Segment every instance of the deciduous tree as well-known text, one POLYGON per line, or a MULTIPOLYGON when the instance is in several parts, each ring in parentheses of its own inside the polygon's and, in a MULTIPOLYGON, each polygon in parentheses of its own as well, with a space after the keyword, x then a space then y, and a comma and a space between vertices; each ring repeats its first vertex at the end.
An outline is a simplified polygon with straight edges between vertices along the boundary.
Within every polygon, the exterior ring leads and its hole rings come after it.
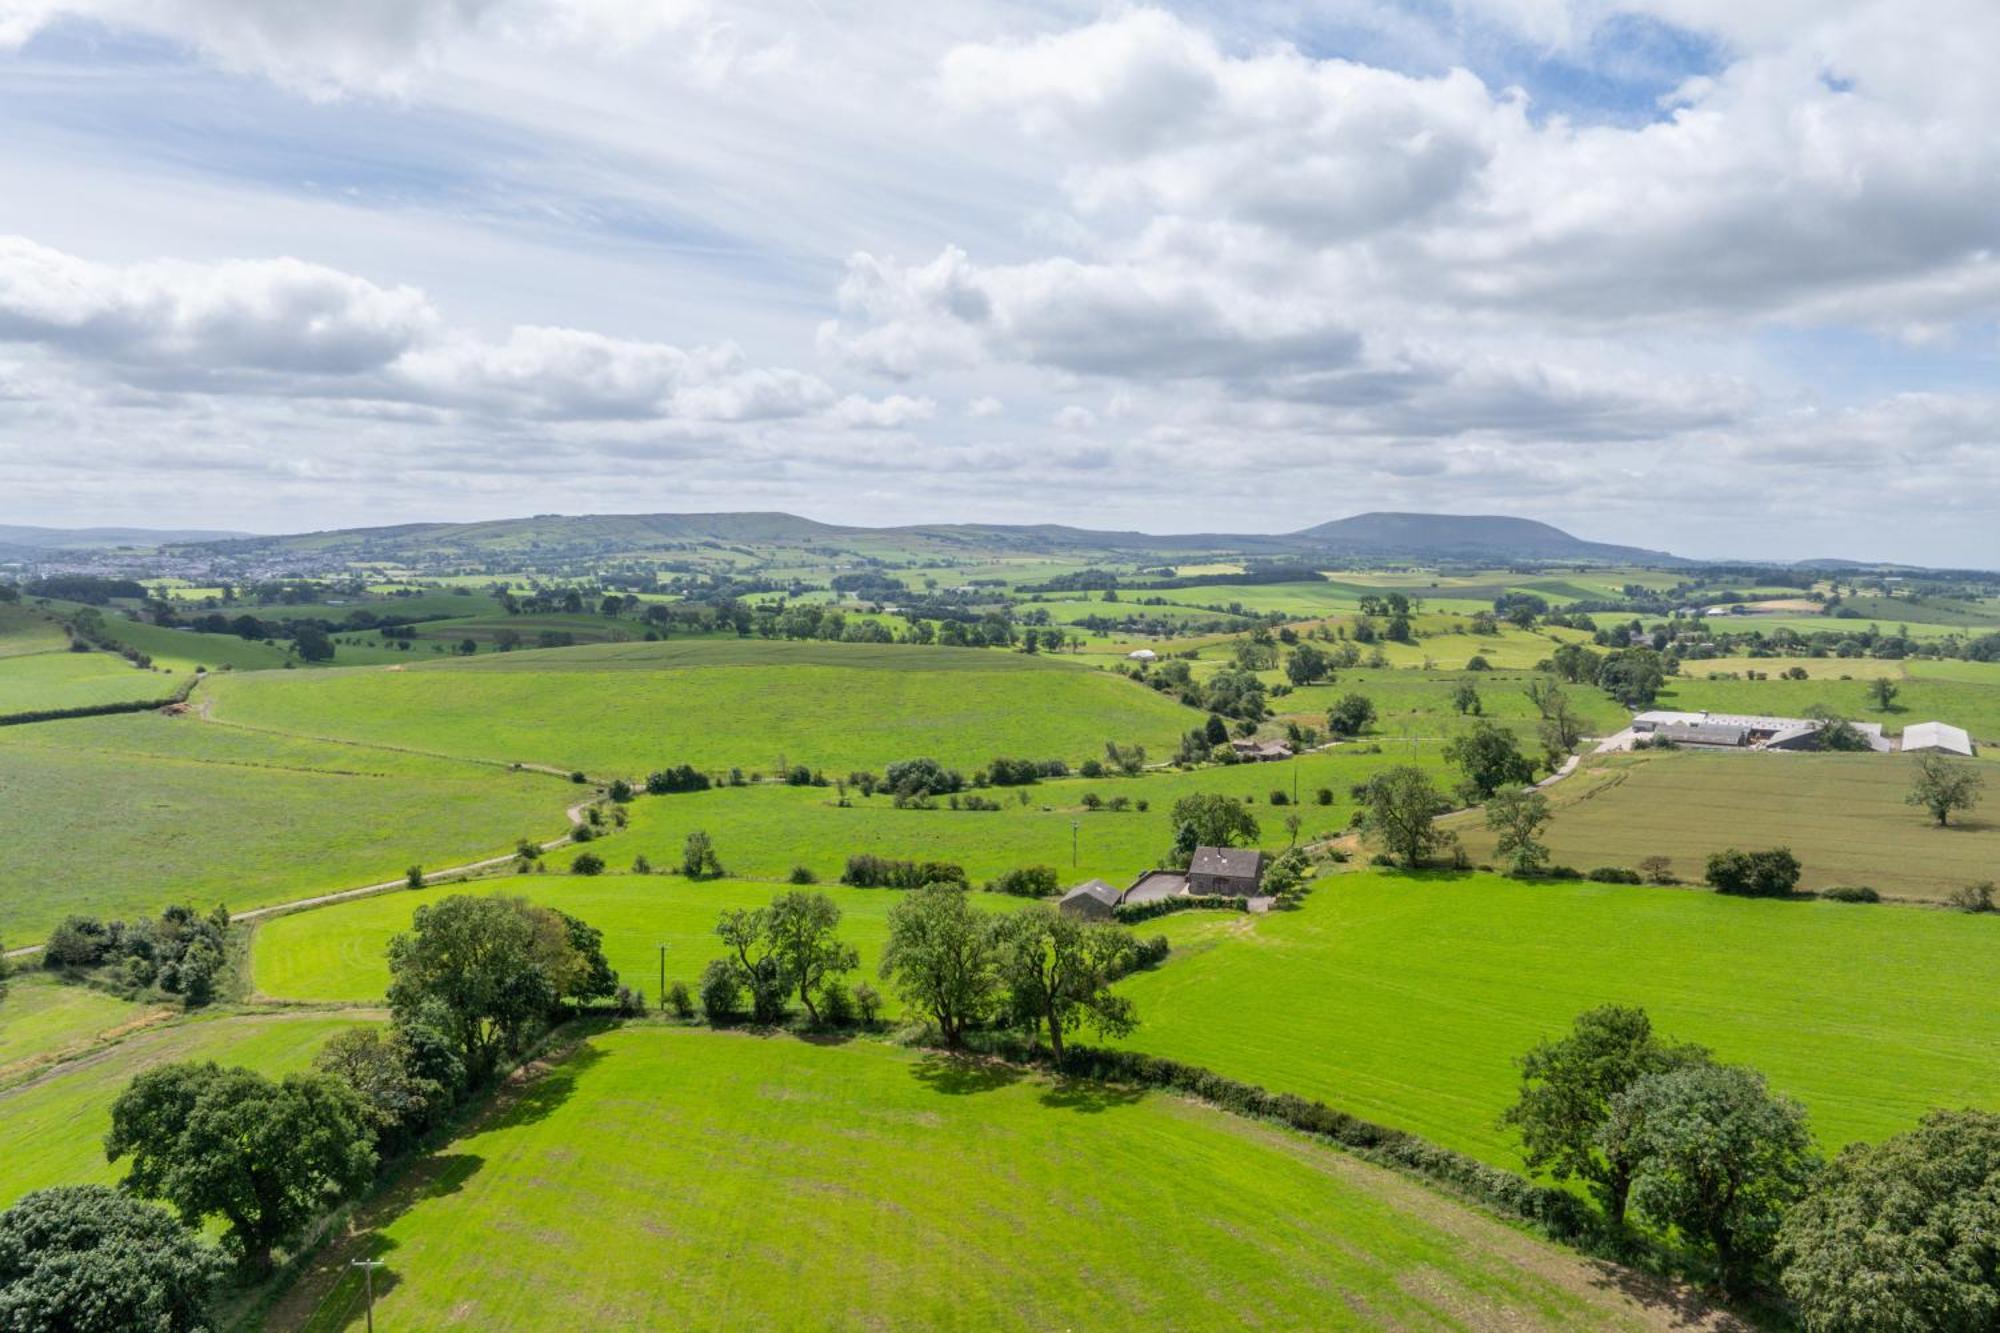
POLYGON ((1369 832, 1408 867, 1415 868, 1442 842, 1442 835, 1435 825, 1436 816, 1447 808, 1447 803, 1424 770, 1409 764, 1384 769, 1368 782, 1363 797, 1369 832))
POLYGON ((959 1045, 966 1028, 983 1020, 990 1010, 997 983, 990 918, 972 908, 968 891, 961 886, 938 883, 916 890, 893 905, 888 914, 888 936, 879 971, 905 1003, 928 1014, 949 1046, 959 1045))
POLYGON ((220 1255, 166 1211, 110 1187, 88 1185, 55 1187, 27 1194, 0 1216, 0 1327, 68 1333, 192 1333, 210 1328, 209 1294, 228 1266, 220 1255))
POLYGON ((1488 829, 1497 833, 1496 850, 1499 855, 1507 858, 1516 874, 1527 874, 1539 869, 1548 862, 1549 850, 1537 837, 1550 820, 1552 813, 1549 801, 1541 792, 1530 789, 1513 789, 1496 793, 1485 806, 1485 821, 1488 829))
POLYGON ((1125 1036, 1137 1023, 1132 1001, 1110 989, 1125 968, 1136 945, 1127 930, 1110 924, 1085 925, 1045 904, 1036 904, 997 919, 993 929, 998 973, 1016 1017, 1036 1030, 1046 1029, 1056 1065, 1063 1063, 1065 1033, 1081 1024, 1107 1036, 1125 1036))
POLYGON ((1977 804, 1984 778, 1971 764, 1957 761, 1937 752, 1924 752, 1917 757, 1911 790, 1905 803, 1925 809, 1940 828, 1948 826, 1952 812, 1971 810, 1977 804))
POLYGON ((838 905, 825 893, 794 890, 775 897, 767 912, 764 926, 772 953, 789 988, 794 989, 815 1023, 821 1018, 813 998, 827 980, 851 971, 859 964, 856 948, 839 940, 836 934, 841 915, 838 905))
POLYGON ((125 1188, 138 1196, 169 1202, 191 1227, 218 1215, 230 1224, 224 1240, 255 1274, 269 1272, 273 1248, 294 1240, 315 1216, 368 1183, 376 1161, 364 1109, 356 1092, 323 1074, 294 1074, 277 1083, 248 1069, 188 1063, 158 1067, 136 1077, 114 1104, 105 1148, 108 1161, 133 1160, 125 1188))

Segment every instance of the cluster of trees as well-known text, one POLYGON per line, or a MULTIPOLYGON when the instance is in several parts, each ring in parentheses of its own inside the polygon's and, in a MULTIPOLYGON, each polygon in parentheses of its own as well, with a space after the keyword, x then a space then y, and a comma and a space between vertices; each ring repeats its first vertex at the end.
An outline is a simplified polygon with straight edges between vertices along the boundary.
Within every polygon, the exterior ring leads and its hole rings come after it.
POLYGON ((1235 798, 1215 793, 1198 793, 1177 800, 1169 813, 1173 838, 1166 864, 1181 868, 1189 866, 1196 849, 1203 846, 1228 847, 1254 843, 1260 835, 1259 824, 1243 802, 1235 798))
POLYGON ((709 776, 691 765, 684 763, 649 773, 644 784, 646 792, 654 795, 697 792, 709 790, 713 784, 709 776))
POLYGON ((82 603, 102 607, 114 600, 143 600, 147 595, 145 587, 135 580, 82 574, 60 574, 31 580, 24 588, 26 596, 82 603))
POLYGON ((1195 681, 1190 664, 1180 657, 1138 668, 1139 678, 1160 692, 1173 695, 1187 706, 1228 717, 1257 721, 1268 715, 1266 687, 1253 669, 1235 664, 1220 669, 1203 681, 1195 681))
POLYGON ((963 886, 932 883, 893 905, 880 972, 903 1002, 929 1019, 948 1046, 959 1046, 969 1030, 990 1023, 1046 1036, 1057 1065, 1063 1063, 1066 1039, 1081 1026, 1112 1037, 1129 1033, 1138 1021, 1130 999, 1112 992, 1113 983, 1149 955, 1130 932, 1113 924, 1084 924, 1043 903, 994 915, 976 910, 963 886))
POLYGON ((767 907, 723 911, 714 932, 730 952, 710 962, 700 977, 699 991, 702 1008, 711 1021, 723 1022, 740 1015, 746 995, 754 1021, 763 1024, 782 1022, 795 995, 814 1023, 850 1021, 861 1007, 872 1011, 877 1001, 848 989, 842 978, 858 966, 858 951, 838 938, 840 908, 826 894, 794 889, 775 897, 767 907))
POLYGON ((1841 1333, 1886 1329, 1966 1329, 1992 1327, 2000 1308, 2000 1115, 1979 1111, 1933 1111, 1914 1129, 1876 1144, 1852 1144, 1828 1164, 1818 1157, 1804 1110, 1748 1068, 1720 1063, 1705 1048, 1663 1040, 1642 1009, 1611 1005, 1580 1014, 1567 1036, 1539 1044, 1521 1059, 1521 1093, 1501 1121, 1519 1135, 1528 1167, 1586 1187, 1617 1234, 1641 1222, 1709 1262, 1725 1293, 1739 1294, 1773 1275, 1805 1328, 1841 1333))
POLYGON ((1801 864, 1788 847, 1758 851, 1744 851, 1732 848, 1710 855, 1706 864, 1706 882, 1722 893, 1759 897, 1782 897, 1790 895, 1796 887, 1802 872, 1801 864))
POLYGON ((220 905, 204 917, 186 904, 167 907, 158 918, 127 922, 74 914, 65 918, 51 934, 42 951, 43 966, 53 969, 104 970, 104 980, 134 992, 153 990, 180 997, 188 1009, 209 1003, 226 965, 229 912, 220 905))
POLYGON ((902 860, 863 853, 848 856, 840 882, 853 887, 905 889, 914 889, 930 883, 943 882, 965 886, 968 882, 963 866, 947 862, 902 860))

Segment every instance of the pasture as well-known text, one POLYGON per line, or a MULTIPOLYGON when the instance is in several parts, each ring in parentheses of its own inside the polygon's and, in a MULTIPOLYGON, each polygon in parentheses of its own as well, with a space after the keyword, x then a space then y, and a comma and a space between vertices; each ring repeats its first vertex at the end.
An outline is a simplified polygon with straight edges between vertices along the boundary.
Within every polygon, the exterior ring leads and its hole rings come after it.
POLYGON ((96 651, 78 653, 65 649, 0 657, 0 716, 45 710, 70 709, 170 698, 187 677, 160 670, 144 670, 111 653, 96 651))
POLYGON ((685 835, 698 828, 709 833, 729 871, 749 878, 779 878, 803 864, 829 882, 837 878, 850 854, 868 852, 895 858, 956 861, 976 882, 1027 864, 1055 866, 1065 886, 1095 876, 1123 886, 1166 854, 1172 843, 1171 807, 1177 799, 1204 791, 1252 799, 1262 846, 1277 852, 1289 844, 1285 815, 1298 813, 1304 840, 1344 828, 1355 805, 1349 790, 1389 763, 1414 762, 1428 766, 1441 763, 1436 746, 1409 751, 1397 745, 1376 756, 1349 745, 1280 762, 1144 774, 1141 778, 1067 779, 977 793, 1000 804, 998 811, 895 808, 891 797, 848 790, 850 805, 841 807, 837 790, 762 785, 638 799, 630 807, 630 828, 582 848, 563 848, 549 855, 552 865, 567 865, 579 851, 594 851, 618 867, 642 853, 658 866, 677 865, 685 835), (1136 803, 1132 809, 1089 811, 1081 801, 1086 794, 1136 803), (1270 806, 1274 790, 1290 796, 1295 783, 1303 805, 1270 806), (1333 805, 1315 804, 1319 787, 1332 789, 1333 805))
POLYGON ((31 1081, 0 1092, 0 1120, 7 1128, 7 1151, 0 1155, 0 1207, 8 1206, 28 1191, 60 1184, 109 1183, 123 1176, 126 1165, 106 1163, 101 1144, 110 1127, 110 1106, 133 1077, 157 1065, 186 1060, 213 1060, 226 1065, 245 1066, 273 1076, 305 1068, 328 1036, 365 1020, 360 1016, 276 1013, 202 1018, 143 1029, 119 1041, 103 1058, 85 1058, 52 1069, 31 1081))
POLYGON ((1286 1133, 1187 1102, 963 1065, 864 1040, 834 1046, 643 1024, 596 1035, 361 1215, 367 1230, 322 1257, 266 1321, 269 1328, 331 1330, 361 1327, 361 1290, 346 1261, 363 1253, 379 1258, 375 1303, 382 1327, 977 1328, 1308 1326, 1636 1327, 1649 1315, 1594 1267, 1391 1174, 1286 1133))
POLYGON ((482 759, 580 768, 598 776, 635 776, 674 763, 765 771, 784 763, 809 765, 835 775, 924 754, 969 770, 1000 754, 1078 760, 1100 754, 1107 739, 1167 753, 1202 716, 1115 674, 1039 657, 985 650, 747 640, 708 640, 604 645, 413 664, 404 670, 358 669, 315 673, 306 679, 247 676, 213 680, 205 688, 217 718, 258 727, 482 759))
POLYGON ((123 1030, 164 1018, 171 1010, 136 1006, 87 986, 66 983, 44 972, 25 971, 9 979, 6 996, 0 998, 0 1088, 20 1081, 47 1064, 123 1030))
POLYGON ((551 776, 362 746, 340 745, 148 713, 0 728, 0 939, 12 944, 37 941, 69 911, 115 916, 152 914, 171 902, 224 903, 237 910, 396 877, 412 862, 439 868, 509 851, 518 837, 554 838, 567 828, 562 810, 581 795, 575 787, 551 776))
MULTIPOLYGON (((260 997, 291 1001, 380 1002, 390 982, 385 954, 391 937, 410 928, 415 909, 459 892, 516 894, 576 916, 603 931, 605 955, 623 983, 645 991, 651 1004, 658 1005, 658 945, 667 945, 667 979, 685 981, 693 992, 703 966, 726 951, 712 931, 722 910, 766 905, 785 886, 729 880, 692 882, 678 876, 609 875, 590 877, 549 874, 492 879, 368 897, 260 922, 253 940, 252 982, 260 997)), ((887 935, 887 910, 903 896, 898 890, 811 886, 832 898, 842 910, 839 938, 857 947, 862 965, 847 981, 867 981, 885 994, 885 1012, 900 1012, 876 971, 887 935)), ((996 894, 974 894, 974 905, 999 912, 1017 906, 1021 900, 996 894)))
MULTIPOLYGON (((1270 707, 1280 717, 1324 728, 1326 713, 1338 699, 1352 692, 1368 698, 1376 706, 1377 718, 1363 738, 1387 743, 1407 737, 1449 737, 1468 727, 1476 718, 1458 713, 1451 699, 1458 683, 1468 680, 1480 694, 1480 716, 1522 734, 1531 742, 1540 716, 1525 694, 1526 685, 1543 677, 1534 672, 1497 670, 1485 672, 1398 670, 1342 670, 1334 683, 1295 688, 1290 694, 1270 699, 1270 707)), ((1628 725, 1627 711, 1603 692, 1590 686, 1562 686, 1573 709, 1596 734, 1609 735, 1628 725)), ((1530 753, 1539 753, 1538 745, 1528 744, 1530 753)), ((1280 673, 1267 673, 1274 680, 1280 673)))
POLYGON ((1807 1106, 1823 1146, 1897 1133, 1933 1106, 1995 1105, 2000 1091, 1990 1038, 2000 1001, 1991 983, 2000 918, 1884 906, 1736 899, 1686 889, 1523 883, 1478 873, 1413 876, 1370 871, 1321 880, 1301 910, 1253 917, 1186 914, 1147 924, 1174 942, 1166 963, 1123 982, 1142 1019, 1126 1045, 1307 1096, 1519 1170, 1515 1143, 1495 1122, 1518 1088, 1514 1060, 1537 1040, 1561 1034, 1579 1011, 1610 1002, 1644 1005, 1665 1034, 1710 1045, 1722 1059, 1750 1063, 1807 1106))
MULTIPOLYGON (((1708 855, 1732 846, 1747 849, 1788 845, 1803 863, 1802 888, 1865 884, 1889 896, 1939 901, 1955 888, 2000 874, 2000 764, 1978 761, 1988 780, 1985 802, 1950 828, 1937 829, 1924 812, 1906 804, 1914 761, 1891 755, 1682 752, 1603 756, 1548 791, 1556 812, 1544 836, 1557 862, 1585 870, 1605 865, 1634 868, 1648 855, 1669 855, 1679 878, 1698 882, 1708 855)), ((1454 824, 1475 860, 1491 860, 1494 836, 1475 815, 1454 824)))

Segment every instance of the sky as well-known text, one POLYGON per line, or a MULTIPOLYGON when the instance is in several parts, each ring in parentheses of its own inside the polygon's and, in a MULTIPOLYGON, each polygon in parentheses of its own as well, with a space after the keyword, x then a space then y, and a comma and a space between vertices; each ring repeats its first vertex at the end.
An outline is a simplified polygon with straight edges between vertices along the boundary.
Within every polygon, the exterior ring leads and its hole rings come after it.
POLYGON ((1983 0, 1248 0, 1180 5, 739 0, 0 0, 0 523, 292 530, 551 513, 783 509, 834 522, 1055 522, 1156 531, 1286 531, 1368 509, 1524 515, 1591 537, 1710 558, 1854 558, 2000 567, 2000 5, 1983 0))

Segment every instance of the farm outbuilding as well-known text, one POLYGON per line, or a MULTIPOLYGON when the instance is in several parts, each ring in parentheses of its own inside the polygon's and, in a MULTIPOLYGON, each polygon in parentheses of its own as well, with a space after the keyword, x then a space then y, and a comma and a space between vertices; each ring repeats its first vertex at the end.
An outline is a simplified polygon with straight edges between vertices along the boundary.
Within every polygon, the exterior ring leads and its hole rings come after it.
POLYGON ((1967 757, 1971 757, 1977 752, 1968 732, 1961 728, 1940 722, 1933 721, 1909 725, 1903 732, 1901 749, 1906 753, 1925 752, 1939 752, 1967 757))
POLYGON ((1127 655, 1129 660, 1144 662, 1149 662, 1157 659, 1158 654, 1154 650, 1143 648, 1131 651, 1127 655))
POLYGON ((1258 894, 1265 865, 1264 853, 1253 849, 1203 847, 1196 849, 1187 874, 1188 892, 1197 895, 1227 895, 1254 897, 1258 894))
POLYGON ((1069 890, 1059 901, 1059 911, 1085 920, 1110 920, 1121 897, 1120 891, 1101 879, 1091 879, 1069 890))

